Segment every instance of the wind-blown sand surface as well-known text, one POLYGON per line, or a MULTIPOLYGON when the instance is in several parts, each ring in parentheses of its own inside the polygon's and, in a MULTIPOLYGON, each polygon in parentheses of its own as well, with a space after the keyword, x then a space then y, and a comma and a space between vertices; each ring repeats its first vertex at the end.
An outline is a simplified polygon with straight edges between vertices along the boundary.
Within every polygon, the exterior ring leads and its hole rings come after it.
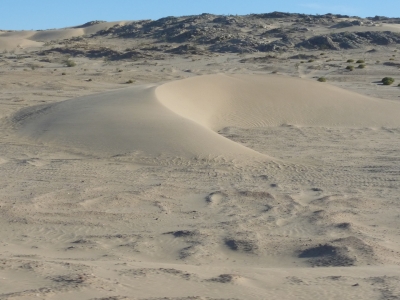
POLYGON ((2 173, 9 175, 3 180, 2 230, 2 276, 6 278, 2 290, 4 297, 23 299, 37 294, 46 299, 92 298, 106 295, 135 298, 198 296, 229 299, 301 298, 373 298, 385 289, 392 291, 397 286, 399 257, 397 183, 393 178, 399 175, 389 161, 376 164, 377 157, 397 149, 400 120, 400 102, 370 98, 327 85, 306 80, 272 75, 219 75, 196 77, 155 86, 139 86, 26 109, 16 113, 5 125, 10 128, 6 140, 19 142, 3 145, 2 173), (14 147, 23 147, 25 155, 10 158, 14 147), (16 281, 22 283, 16 292, 16 281))
MULTIPOLYGON (((286 61, 261 65, 240 62, 243 56, 227 55, 194 59, 177 57, 151 64, 147 62, 112 62, 78 57, 76 68, 62 68, 62 76, 57 61, 46 62, 49 66, 23 70, 21 59, 3 57, 0 66, 1 80, 0 109, 0 299, 180 299, 400 299, 400 212, 399 191, 400 105, 397 87, 383 87, 375 82, 390 71, 381 65, 368 65, 368 70, 355 70, 350 77, 340 69, 327 73, 331 81, 319 83, 312 77, 327 76, 324 68, 310 69, 303 65, 295 66, 286 61), (134 77, 138 81, 129 88, 123 83, 134 77), (270 74, 277 67, 281 74, 270 74)), ((0 34, 0 44, 9 42, 8 38, 31 39, 33 33, 0 34)), ((74 35, 89 28, 63 29, 74 35)), ((62 34, 55 32, 35 32, 35 41, 40 41, 36 34, 62 34)), ((29 63, 38 63, 35 57, 27 57, 29 63)), ((101 23, 96 31, 111 25, 101 23)))

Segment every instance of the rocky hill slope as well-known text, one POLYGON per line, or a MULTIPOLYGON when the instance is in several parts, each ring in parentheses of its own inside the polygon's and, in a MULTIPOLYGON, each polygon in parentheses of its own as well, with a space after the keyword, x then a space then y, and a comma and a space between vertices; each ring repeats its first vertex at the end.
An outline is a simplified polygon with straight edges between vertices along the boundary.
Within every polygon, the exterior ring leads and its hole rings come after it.
MULTIPOLYGON (((194 16, 174 17, 168 17, 157 20, 145 20, 112 24, 92 34, 82 35, 68 40, 47 42, 47 46, 52 45, 43 54, 53 52, 68 53, 75 56, 80 55, 91 57, 106 57, 111 60, 149 58, 160 58, 164 54, 187 54, 236 53, 279 52, 294 50, 337 50, 356 49, 368 47, 396 45, 400 43, 400 18, 389 18, 377 16, 373 18, 363 18, 332 14, 320 15, 309 15, 274 12, 262 14, 254 14, 243 16, 203 14, 194 16), (113 49, 112 45, 119 45, 122 39, 129 45, 126 49, 113 49), (89 48, 89 40, 92 44, 89 48)), ((74 28, 88 27, 101 23, 101 21, 94 21, 74 28)))

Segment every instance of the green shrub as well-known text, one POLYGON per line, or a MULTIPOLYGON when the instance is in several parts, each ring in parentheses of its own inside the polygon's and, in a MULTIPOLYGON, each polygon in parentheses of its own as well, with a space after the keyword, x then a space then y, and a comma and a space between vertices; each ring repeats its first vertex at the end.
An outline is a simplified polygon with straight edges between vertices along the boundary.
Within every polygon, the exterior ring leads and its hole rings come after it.
POLYGON ((366 65, 365 64, 361 64, 357 67, 361 69, 362 69, 366 67, 366 65))
POLYGON ((389 77, 386 77, 381 80, 384 86, 385 85, 391 85, 395 80, 393 78, 389 77))
POLYGON ((64 72, 60 75, 66 75, 66 73, 64 72))
POLYGON ((349 66, 346 67, 347 70, 352 71, 354 70, 354 66, 349 65, 349 66))
POLYGON ((358 60, 355 62, 361 64, 365 62, 364 60, 358 60))
POLYGON ((396 59, 393 58, 388 59, 392 61, 396 59))
POLYGON ((324 77, 321 77, 317 79, 319 80, 317 81, 321 82, 325 82, 328 80, 324 77))
POLYGON ((36 70, 34 69, 41 67, 39 65, 35 64, 30 64, 31 71, 32 70, 36 70))
POLYGON ((314 59, 310 59, 310 60, 307 61, 309 62, 314 62, 314 59))
POLYGON ((353 63, 355 61, 353 59, 349 59, 348 58, 347 63, 353 63))
POLYGON ((125 83, 130 84, 135 83, 133 82, 135 81, 131 79, 129 80, 125 83))
POLYGON ((68 58, 68 59, 63 60, 63 65, 67 66, 68 67, 72 67, 76 66, 76 63, 72 60, 68 58))

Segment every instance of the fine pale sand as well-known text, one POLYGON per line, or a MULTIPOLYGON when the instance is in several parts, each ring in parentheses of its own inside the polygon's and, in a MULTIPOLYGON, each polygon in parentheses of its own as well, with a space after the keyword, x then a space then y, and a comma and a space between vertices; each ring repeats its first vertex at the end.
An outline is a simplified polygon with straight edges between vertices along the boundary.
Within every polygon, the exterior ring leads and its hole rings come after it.
POLYGON ((106 22, 84 27, 79 28, 79 26, 70 28, 49 30, 41 31, 0 31, 0 49, 9 51, 10 50, 14 50, 18 48, 41 47, 47 42, 66 39, 76 37, 80 37, 84 35, 88 35, 93 34, 101 30, 111 27, 115 25, 122 25, 128 23, 123 21, 121 22, 106 22))
POLYGON ((19 134, 33 138, 37 141, 109 155, 123 155, 129 153, 155 156, 166 155, 173 157, 242 158, 261 158, 263 155, 217 134, 221 130, 228 127, 253 128, 286 125, 302 126, 349 127, 400 127, 400 102, 374 99, 313 81, 295 78, 277 76, 227 75, 222 74, 201 76, 165 84, 158 87, 142 86, 70 100, 59 103, 30 108, 21 111, 14 116, 13 120, 17 125, 19 134))
MULTIPOLYGON (((49 67, 25 70, 19 60, 3 58, 0 67, 2 91, 0 105, 0 299, 142 299, 294 299, 400 299, 400 209, 399 192, 400 104, 397 86, 385 87, 375 84, 387 71, 383 65, 369 66, 369 70, 355 70, 350 77, 337 71, 326 84, 315 81, 322 71, 284 62, 271 66, 255 66, 242 63, 236 55, 190 59, 178 57, 151 65, 146 63, 106 62, 77 57, 77 67, 58 70, 59 62, 51 62, 49 67), (139 80, 130 88, 124 83, 133 76, 139 80), (279 74, 271 74, 271 68, 280 68, 279 74)), ((79 35, 81 31, 97 30, 113 24, 104 23, 85 28, 74 28, 45 32, 4 32, 0 34, 0 48, 7 44, 10 49, 26 40, 33 46, 50 39, 79 35)))

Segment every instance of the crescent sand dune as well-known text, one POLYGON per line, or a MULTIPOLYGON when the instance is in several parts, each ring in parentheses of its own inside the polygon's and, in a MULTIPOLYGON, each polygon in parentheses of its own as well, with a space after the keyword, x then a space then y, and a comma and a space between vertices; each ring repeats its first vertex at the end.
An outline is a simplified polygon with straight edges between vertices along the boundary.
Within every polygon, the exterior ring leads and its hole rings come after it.
POLYGON ((24 135, 42 142, 46 142, 68 147, 72 147, 100 154, 117 155, 131 153, 154 156, 164 155, 176 157, 216 157, 224 154, 229 157, 251 156, 262 158, 262 155, 221 136, 209 129, 173 112, 160 103, 156 97, 154 86, 140 86, 66 101, 56 104, 22 111, 13 118, 23 124, 18 131, 24 135))
POLYGON ((282 76, 232 75, 219 74, 196 77, 164 84, 160 86, 141 86, 64 101, 60 103, 23 110, 14 116, 14 120, 20 124, 18 133, 42 142, 111 155, 130 153, 153 156, 166 155, 170 157, 247 158, 268 159, 267 155, 252 150, 221 136, 217 132, 227 127, 251 128, 282 125, 366 127, 399 126, 400 103, 391 101, 371 98, 340 89, 336 87, 307 80, 282 76))
POLYGON ((220 74, 195 77, 162 85, 157 90, 157 95, 161 102, 173 111, 202 125, 217 131, 229 126, 248 128, 271 126, 286 124, 304 126, 322 126, 365 127, 396 126, 400 125, 399 114, 400 107, 398 102, 370 98, 365 96, 347 91, 333 86, 299 78, 271 75, 226 75, 220 74))

